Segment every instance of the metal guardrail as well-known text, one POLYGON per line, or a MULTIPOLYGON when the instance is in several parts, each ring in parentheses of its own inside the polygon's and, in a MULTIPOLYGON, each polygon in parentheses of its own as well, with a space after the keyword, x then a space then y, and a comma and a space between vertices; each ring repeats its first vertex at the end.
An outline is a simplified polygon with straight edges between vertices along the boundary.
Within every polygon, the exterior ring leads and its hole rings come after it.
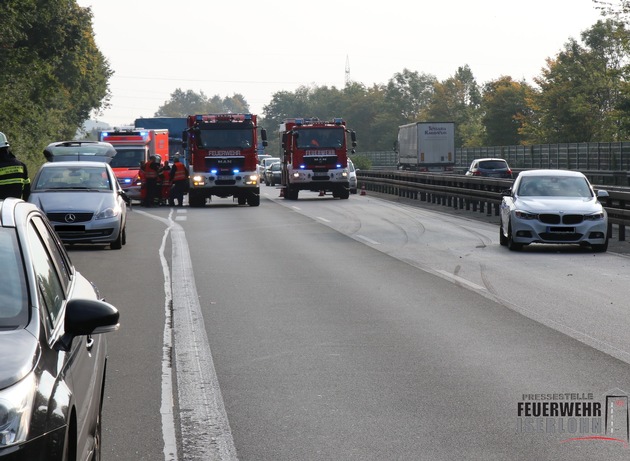
MULTIPOLYGON (((511 187, 512 180, 502 179, 481 178, 455 174, 438 174, 398 171, 360 170, 357 174, 359 182, 359 186, 371 191, 412 199, 423 201, 448 207, 498 216, 502 197, 502 191, 511 187)), ((593 185, 595 189, 608 190, 609 198, 601 200, 608 214, 608 234, 613 235, 613 225, 618 226, 618 235, 619 241, 625 241, 626 226, 630 226, 630 190, 624 188, 593 185)))

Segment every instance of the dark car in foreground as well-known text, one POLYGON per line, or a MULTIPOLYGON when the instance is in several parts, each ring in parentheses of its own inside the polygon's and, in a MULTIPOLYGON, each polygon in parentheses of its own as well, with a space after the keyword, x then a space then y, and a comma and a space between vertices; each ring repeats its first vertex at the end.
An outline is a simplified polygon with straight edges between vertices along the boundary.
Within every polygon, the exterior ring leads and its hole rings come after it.
POLYGON ((3 273, 0 289, 0 436, 0 459, 15 460, 47 460, 54 461, 100 459, 101 441, 101 413, 106 372, 107 352, 106 336, 101 334, 119 329, 119 314, 116 308, 102 300, 95 286, 76 270, 46 217, 35 205, 16 199, 10 198, 0 202, 0 263, 3 273))
POLYGON ((513 173, 506 160, 499 158, 482 158, 473 160, 469 168, 466 173, 467 176, 471 176, 490 177, 510 179, 513 178, 513 173))
POLYGON ((602 197, 608 197, 608 193, 601 189, 596 194, 585 175, 579 172, 563 170, 528 170, 520 173, 510 190, 505 191, 500 208, 500 244, 506 246, 511 250, 520 250, 523 246, 536 243, 589 245, 595 252, 605 252, 608 247, 608 220, 606 211, 598 199, 602 197))
POLYGON ((73 161, 71 162, 55 162, 43 164, 33 180, 29 200, 45 212, 60 238, 65 243, 72 244, 76 243, 109 244, 112 249, 121 249, 126 242, 126 215, 129 199, 121 188, 110 165, 102 162, 73 161))

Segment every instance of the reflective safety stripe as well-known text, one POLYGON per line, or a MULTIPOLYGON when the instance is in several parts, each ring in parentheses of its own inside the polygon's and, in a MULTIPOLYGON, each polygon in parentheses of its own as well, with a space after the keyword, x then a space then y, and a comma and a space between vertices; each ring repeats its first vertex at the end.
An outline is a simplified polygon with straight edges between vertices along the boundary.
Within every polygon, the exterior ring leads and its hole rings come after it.
POLYGON ((24 170, 23 166, 19 165, 12 165, 10 166, 0 167, 0 175, 19 174, 23 174, 24 170))
POLYGON ((6 185, 19 184, 21 185, 30 184, 30 178, 23 178, 24 172, 24 167, 21 165, 9 165, 0 167, 0 185, 6 185))
POLYGON ((186 178, 184 165, 180 163, 176 163, 175 165, 176 169, 173 179, 173 181, 178 181, 183 180, 186 178))
POLYGON ((145 170, 144 171, 146 180, 147 179, 155 179, 159 176, 158 175, 157 171, 147 166, 145 170))

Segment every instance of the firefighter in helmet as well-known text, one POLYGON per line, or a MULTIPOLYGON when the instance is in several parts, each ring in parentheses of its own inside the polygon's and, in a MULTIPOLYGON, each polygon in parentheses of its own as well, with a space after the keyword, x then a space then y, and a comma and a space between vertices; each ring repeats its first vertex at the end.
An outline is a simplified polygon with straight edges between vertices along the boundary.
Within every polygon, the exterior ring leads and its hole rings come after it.
POLYGON ((19 198, 27 200, 30 195, 31 186, 26 165, 15 157, 9 148, 10 148, 6 135, 0 131, 0 199, 11 197, 19 198))

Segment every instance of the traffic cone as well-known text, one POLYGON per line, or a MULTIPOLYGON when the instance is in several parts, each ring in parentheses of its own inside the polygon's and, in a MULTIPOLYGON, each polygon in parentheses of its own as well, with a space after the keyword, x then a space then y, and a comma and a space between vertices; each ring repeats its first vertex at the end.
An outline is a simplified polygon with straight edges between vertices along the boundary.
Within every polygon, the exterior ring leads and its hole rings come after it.
POLYGON ((366 195, 366 191, 364 183, 361 188, 361 192, 360 194, 361 196, 365 196, 366 195))
POLYGON ((324 190, 320 190, 319 195, 320 197, 325 195, 325 191, 324 190))

